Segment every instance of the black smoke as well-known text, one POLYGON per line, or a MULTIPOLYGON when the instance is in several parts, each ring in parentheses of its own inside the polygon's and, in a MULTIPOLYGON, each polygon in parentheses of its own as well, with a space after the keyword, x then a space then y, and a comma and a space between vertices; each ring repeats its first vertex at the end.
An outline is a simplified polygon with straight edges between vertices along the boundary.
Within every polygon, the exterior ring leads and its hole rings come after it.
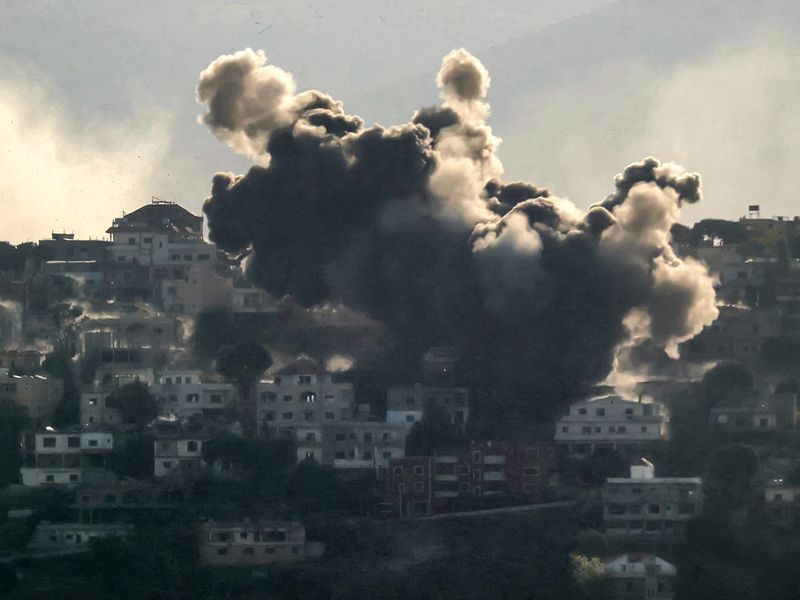
POLYGON ((526 414, 548 415, 611 372, 617 350, 634 338, 643 339, 674 354, 678 343, 691 337, 716 317, 712 280, 701 264, 676 258, 670 247, 670 228, 678 220, 681 204, 701 199, 700 177, 674 165, 649 158, 626 168, 615 180, 615 192, 585 212, 532 183, 501 181, 502 166, 495 153, 500 141, 486 124, 489 75, 479 61, 462 49, 445 56, 438 79, 443 105, 417 111, 410 122, 396 127, 364 126, 360 118, 346 114, 341 104, 319 92, 296 93, 292 75, 267 64, 265 55, 249 50, 215 60, 201 75, 197 98, 208 107, 202 121, 236 150, 253 155, 259 163, 245 175, 217 174, 205 206, 212 241, 229 253, 248 253, 247 274, 274 296, 288 295, 307 308, 323 302, 341 302, 383 322, 394 336, 397 363, 416 361, 417 353, 433 345, 458 345, 462 348, 461 375, 471 383, 492 392, 509 415, 526 414))

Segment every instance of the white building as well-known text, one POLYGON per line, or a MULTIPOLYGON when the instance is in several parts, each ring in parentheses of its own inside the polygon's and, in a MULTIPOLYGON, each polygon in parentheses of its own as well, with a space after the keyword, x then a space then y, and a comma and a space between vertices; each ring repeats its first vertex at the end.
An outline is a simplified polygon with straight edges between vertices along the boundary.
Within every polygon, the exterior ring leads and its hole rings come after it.
POLYGON ((618 450, 625 453, 639 453, 643 446, 667 439, 669 419, 667 408, 660 402, 635 401, 627 400, 615 395, 606 396, 579 401, 571 405, 568 414, 560 418, 556 424, 555 441, 559 444, 566 447, 569 454, 575 456, 588 456, 598 449, 603 448, 618 450))
POLYGON ((118 523, 52 523, 44 521, 38 524, 28 545, 30 551, 65 552, 82 552, 89 551, 92 540, 114 537, 119 538, 126 538, 133 532, 133 525, 118 523))
POLYGON ((405 439, 409 430, 404 426, 381 421, 351 420, 334 423, 321 423, 310 425, 301 425, 296 428, 296 441, 297 461, 313 460, 323 465, 331 466, 338 469, 370 469, 378 471, 385 470, 391 459, 405 457, 405 439))
POLYGON ((675 477, 657 478, 654 474, 654 466, 642 458, 638 464, 632 466, 630 478, 607 478, 602 494, 603 502, 603 515, 606 531, 609 536, 670 540, 678 538, 682 535, 687 521, 702 513, 703 505, 703 483, 700 477, 675 477))
POLYGON ((161 415, 173 415, 183 419, 196 415, 213 416, 234 405, 237 397, 237 389, 235 385, 230 383, 202 381, 202 372, 194 370, 167 370, 161 372, 158 378, 158 383, 152 386, 152 391, 158 401, 161 415))
POLYGON ((110 463, 110 456, 114 449, 114 437, 112 432, 97 430, 80 430, 63 432, 49 431, 28 433, 23 436, 23 465, 20 470, 23 485, 34 487, 53 485, 64 485, 72 487, 88 480, 106 480, 111 472, 107 470, 110 463))
POLYGON ((153 425, 154 447, 154 476, 175 478, 179 479, 197 476, 205 469, 206 465, 202 453, 204 443, 211 438, 212 433, 207 424, 197 420, 181 421, 175 418, 168 418, 160 417, 153 425))
POLYGON ((657 556, 650 554, 640 554, 628 553, 604 560, 603 565, 605 577, 611 580, 611 597, 615 600, 672 600, 674 596, 673 588, 677 570, 675 566, 657 556))

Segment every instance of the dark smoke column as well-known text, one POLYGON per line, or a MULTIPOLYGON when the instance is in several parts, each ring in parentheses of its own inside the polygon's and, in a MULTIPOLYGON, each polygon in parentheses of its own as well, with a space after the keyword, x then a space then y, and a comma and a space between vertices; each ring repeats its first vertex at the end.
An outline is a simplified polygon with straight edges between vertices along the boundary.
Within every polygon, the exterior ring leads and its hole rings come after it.
POLYGON ((503 167, 495 152, 500 142, 487 124, 489 76, 482 64, 462 48, 445 56, 438 77, 442 105, 418 110, 409 123, 389 128, 364 126, 361 118, 346 114, 341 103, 318 91, 297 92, 292 75, 267 63, 264 53, 247 50, 217 59, 199 76, 198 99, 208 110, 200 119, 222 140, 259 162, 244 176, 217 174, 205 206, 212 241, 228 253, 249 253, 247 274, 275 296, 290 295, 305 307, 327 301, 342 302, 384 322, 395 337, 401 358, 433 345, 456 344, 462 348, 463 366, 476 385, 494 390, 504 416, 548 416, 588 385, 606 377, 618 348, 632 338, 647 339, 674 355, 679 343, 693 336, 717 317, 712 281, 702 263, 676 258, 670 247, 670 228, 679 218, 681 204, 701 199, 700 176, 651 158, 629 166, 615 179, 615 192, 585 212, 530 182, 502 182, 503 167))

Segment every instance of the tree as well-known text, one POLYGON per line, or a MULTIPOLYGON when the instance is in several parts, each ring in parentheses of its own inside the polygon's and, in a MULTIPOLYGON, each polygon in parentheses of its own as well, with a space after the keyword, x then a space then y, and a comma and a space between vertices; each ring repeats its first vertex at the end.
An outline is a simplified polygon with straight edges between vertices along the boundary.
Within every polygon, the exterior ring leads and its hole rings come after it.
POLYGON ((52 418, 53 425, 57 427, 64 427, 78 423, 80 416, 80 392, 75 380, 72 358, 66 351, 60 350, 49 354, 44 360, 43 369, 46 373, 63 381, 63 393, 62 398, 56 406, 52 418))
POLYGON ((468 442, 461 428, 450 421, 449 415, 444 408, 437 406, 432 406, 423 420, 414 424, 406 439, 406 456, 432 456, 437 454, 461 452, 466 449, 468 442))
POLYGON ((238 332, 233 318, 233 314, 227 307, 211 307, 200 311, 197 316, 191 341, 192 347, 197 357, 212 358, 216 356, 221 348, 235 344, 241 337, 238 332))
POLYGON ((149 391, 148 386, 140 382, 135 382, 123 386, 108 397, 109 405, 119 408, 122 413, 123 422, 136 425, 141 429, 156 418, 158 411, 155 398, 149 391))
POLYGON ((10 484, 17 482, 21 465, 20 442, 20 436, 28 424, 28 419, 23 408, 15 404, 8 398, 0 398, 0 488, 10 484))
POLYGON ((255 342, 245 341, 221 349, 218 354, 216 364, 217 372, 227 380, 236 382, 241 385, 248 384, 259 379, 262 374, 272 365, 272 358, 263 346, 255 342))
POLYGON ((747 368, 740 364, 731 362, 725 362, 718 364, 707 372, 702 379, 702 385, 706 395, 706 399, 710 406, 722 404, 740 403, 752 395, 754 382, 753 376, 747 368))
POLYGON ((750 499, 752 490, 752 477, 756 474, 758 459, 753 450, 743 445, 733 444, 719 448, 713 455, 709 467, 708 494, 717 501, 721 507, 727 509, 736 509, 745 506, 750 499))

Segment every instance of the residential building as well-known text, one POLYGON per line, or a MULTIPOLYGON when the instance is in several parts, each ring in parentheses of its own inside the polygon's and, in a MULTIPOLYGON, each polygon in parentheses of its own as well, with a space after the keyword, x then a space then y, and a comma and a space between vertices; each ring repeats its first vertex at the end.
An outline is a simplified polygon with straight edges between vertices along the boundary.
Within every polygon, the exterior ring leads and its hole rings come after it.
POLYGON ((29 550, 36 552, 62 552, 69 553, 88 552, 93 540, 113 537, 118 538, 125 538, 132 534, 133 529, 132 525, 120 523, 52 523, 45 521, 38 524, 28 545, 29 550))
POLYGON ((94 260, 52 260, 44 262, 41 266, 41 273, 68 278, 73 280, 84 297, 95 300, 105 300, 107 292, 105 286, 107 274, 105 268, 105 264, 94 260))
POLYGON ((402 424, 409 428, 416 422, 421 421, 435 407, 443 409, 447 415, 451 423, 464 427, 469 418, 469 390, 463 387, 425 386, 419 383, 412 386, 394 386, 389 388, 387 392, 387 421, 391 423, 402 424))
POLYGON ((777 308, 749 308, 739 305, 734 306, 719 306, 719 315, 713 324, 707 326, 694 338, 686 343, 687 356, 694 360, 730 360, 749 362, 759 359, 764 341, 779 336, 781 325, 781 314, 777 308))
POLYGON ((781 479, 777 479, 769 482, 765 485, 764 492, 765 510, 775 524, 785 527, 796 527, 800 522, 800 485, 793 485, 788 483, 781 479))
POLYGON ((674 596, 674 583, 677 573, 676 567, 658 556, 650 554, 629 553, 616 556, 603 561, 604 576, 609 579, 611 583, 610 598, 614 600, 672 600, 674 596))
POLYGON ((237 389, 234 384, 222 382, 204 381, 202 372, 195 370, 176 370, 170 369, 161 372, 158 377, 158 382, 152 386, 152 391, 156 398, 162 415, 173 415, 183 419, 197 415, 209 417, 214 416, 220 416, 224 410, 230 408, 235 404, 237 396, 237 389))
POLYGON ((306 357, 302 357, 292 363, 277 371, 273 379, 259 383, 257 389, 257 415, 259 432, 267 431, 271 436, 296 439, 296 428, 314 425, 329 424, 352 419, 354 415, 354 391, 352 383, 339 381, 335 374, 327 372, 318 366, 316 362, 306 357))
POLYGON ((339 469, 373 469, 380 474, 385 473, 390 461, 405 456, 405 439, 408 431, 404 426, 380 421, 360 419, 327 423, 323 422, 300 424, 294 429, 298 461, 310 460, 339 469))
POLYGON ((184 494, 180 487, 164 485, 160 482, 144 482, 126 479, 103 485, 95 484, 84 484, 75 489, 75 501, 71 507, 76 513, 80 522, 87 523, 131 522, 143 517, 160 517, 167 518, 183 506, 184 494))
POLYGON ((666 406, 660 402, 626 400, 618 395, 609 395, 576 402, 570 406, 568 414, 560 418, 556 424, 555 441, 566 448, 569 455, 581 457, 590 455, 598 449, 613 449, 627 455, 641 454, 642 450, 648 446, 667 439, 669 418, 666 406))
POLYGON ((455 368, 461 355, 460 351, 457 347, 449 346, 442 347, 431 347, 421 356, 422 376, 423 382, 427 385, 453 385, 455 374, 455 368))
POLYGON ((168 278, 161 281, 161 292, 162 304, 165 311, 192 316, 196 316, 202 310, 216 306, 230 306, 233 292, 233 280, 230 274, 221 273, 207 265, 202 264, 191 266, 181 278, 168 278))
POLYGON ((40 369, 42 361, 42 355, 40 352, 33 350, 0 349, 0 369, 8 370, 12 372, 20 372, 28 374, 32 374, 40 369))
POLYGON ((767 402, 759 401, 743 406, 720 406, 709 409, 709 421, 716 431, 728 433, 770 432, 776 430, 777 420, 776 412, 767 402))
POLYGON ((152 432, 154 439, 154 476, 178 479, 190 479, 202 473, 206 466, 202 454, 203 444, 211 438, 217 430, 216 425, 202 419, 195 419, 181 420, 177 418, 159 417, 152 426, 152 432))
POLYGON ((199 525, 199 554, 201 564, 208 566, 255 566, 282 563, 300 562, 308 558, 323 556, 325 544, 307 541, 305 528, 300 522, 284 522, 252 521, 247 520, 240 522, 227 523, 205 522, 199 525))
POLYGON ((62 398, 63 394, 63 380, 51 376, 37 375, 11 375, 0 371, 0 398, 8 398, 26 411, 28 417, 37 422, 48 422, 55 408, 62 398))
POLYGON ((48 430, 23 434, 22 447, 23 457, 21 471, 22 485, 33 487, 58 485, 74 487, 83 482, 107 480, 114 477, 109 470, 111 455, 114 449, 114 433, 97 428, 87 428, 58 432, 49 428, 48 430))
POLYGON ((632 466, 630 478, 608 478, 602 492, 603 504, 603 517, 607 535, 617 537, 673 540, 681 537, 687 521, 700 514, 703 508, 703 483, 700 477, 678 477, 656 478, 654 472, 654 466, 642 458, 638 463, 632 466))
POLYGON ((80 401, 80 421, 81 425, 88 426, 105 425, 113 428, 122 425, 122 410, 115 402, 109 391, 102 389, 93 389, 81 392, 80 401))
POLYGON ((381 509, 382 515, 399 517, 422 516, 451 512, 460 508, 475 508, 485 499, 504 497, 540 497, 550 485, 557 463, 555 448, 552 444, 540 442, 521 443, 499 442, 476 443, 472 442, 467 453, 429 457, 409 457, 390 460, 387 475, 387 486, 381 509))
POLYGON ((243 287, 237 286, 232 289, 231 298, 231 308, 234 314, 257 313, 277 313, 279 309, 278 304, 278 300, 259 288, 253 287, 243 287))

